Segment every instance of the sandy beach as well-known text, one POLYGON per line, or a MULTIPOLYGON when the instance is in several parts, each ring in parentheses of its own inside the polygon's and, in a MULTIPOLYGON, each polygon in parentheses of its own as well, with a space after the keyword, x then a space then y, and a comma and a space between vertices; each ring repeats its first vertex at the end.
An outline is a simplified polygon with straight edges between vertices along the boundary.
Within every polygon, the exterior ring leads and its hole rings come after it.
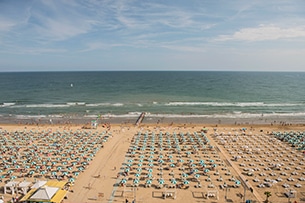
MULTIPOLYGON (((304 152, 295 147, 283 138, 290 135, 290 140, 299 138, 304 143, 304 135, 299 132, 305 132, 305 126, 298 124, 250 124, 183 124, 158 124, 144 123, 138 126, 125 124, 98 125, 97 129, 82 129, 83 125, 76 124, 62 125, 19 125, 5 124, 1 125, 1 153, 2 158, 1 169, 1 192, 6 202, 14 196, 8 192, 4 194, 4 186, 11 181, 20 182, 27 181, 33 184, 39 180, 56 180, 67 181, 70 186, 66 188, 68 192, 63 202, 68 203, 122 202, 158 202, 162 201, 181 202, 245 202, 250 199, 254 202, 263 202, 266 198, 265 191, 272 192, 269 201, 274 202, 304 202, 305 160, 304 152), (285 193, 293 194, 288 198, 285 193)), ((23 195, 19 192, 17 196, 21 199, 23 195)))

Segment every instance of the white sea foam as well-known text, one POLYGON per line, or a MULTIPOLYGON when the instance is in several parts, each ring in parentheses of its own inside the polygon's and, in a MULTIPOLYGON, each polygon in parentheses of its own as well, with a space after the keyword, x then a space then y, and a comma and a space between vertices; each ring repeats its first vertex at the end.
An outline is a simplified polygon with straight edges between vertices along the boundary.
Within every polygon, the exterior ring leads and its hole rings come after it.
POLYGON ((234 103, 228 102, 168 102, 170 103, 165 103, 165 106, 228 106, 247 107, 268 107, 291 106, 296 106, 305 105, 303 104, 282 103, 270 103, 270 104, 262 102, 238 102, 234 103))
POLYGON ((69 105, 67 104, 31 104, 27 105, 19 105, 15 107, 19 107, 34 108, 60 108, 69 107, 69 105))
POLYGON ((16 104, 12 102, 8 102, 6 103, 0 104, 0 107, 9 107, 14 105, 16 104))
POLYGON ((117 107, 124 106, 124 104, 122 103, 96 103, 92 104, 86 104, 87 107, 91 107, 106 106, 112 106, 117 107))
POLYGON ((68 102, 67 105, 71 106, 75 106, 80 105, 82 106, 87 104, 84 102, 68 102))

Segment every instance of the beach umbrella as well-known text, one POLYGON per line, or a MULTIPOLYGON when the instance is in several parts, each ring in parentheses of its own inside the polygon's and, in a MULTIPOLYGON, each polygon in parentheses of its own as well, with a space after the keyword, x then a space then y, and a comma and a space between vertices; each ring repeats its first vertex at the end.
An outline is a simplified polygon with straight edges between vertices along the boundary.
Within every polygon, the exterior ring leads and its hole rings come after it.
POLYGON ((177 183, 176 179, 172 178, 171 181, 172 184, 176 184, 177 183))
POLYGON ((141 175, 138 173, 136 173, 135 176, 138 177, 141 175))
POLYGON ((69 182, 72 182, 70 183, 75 182, 75 179, 73 178, 69 178, 69 182))
POLYGON ((140 183, 139 182, 139 179, 135 178, 137 179, 134 179, 133 183, 136 184, 140 183))
POLYGON ((190 182, 186 180, 184 181, 183 182, 184 185, 188 185, 189 183, 190 182))
POLYGON ((69 174, 67 171, 65 171, 61 173, 63 174, 61 175, 65 175, 65 176, 69 174))
POLYGON ((151 178, 150 180, 149 178, 147 181, 146 179, 146 184, 150 185, 152 182, 151 178))
POLYGON ((170 164, 170 167, 173 167, 171 168, 175 167, 175 164, 171 163, 173 164, 170 164))
POLYGON ((205 173, 209 172, 209 169, 205 169, 204 171, 205 173))
POLYGON ((192 172, 197 173, 198 172, 198 168, 197 170, 196 168, 192 170, 192 172))
POLYGON ((185 178, 186 177, 187 177, 189 176, 185 173, 182 173, 181 176, 185 178))
POLYGON ((88 162, 86 161, 81 162, 82 165, 88 165, 88 162))
POLYGON ((76 176, 80 175, 79 174, 79 172, 76 171, 72 173, 75 175, 76 176))
POLYGON ((158 183, 159 181, 159 184, 163 185, 165 183, 164 179, 159 179, 158 183))
POLYGON ((11 176, 10 180, 13 180, 17 178, 16 176, 11 176))
POLYGON ((148 178, 152 178, 153 177, 152 173, 148 173, 147 176, 148 178))
POLYGON ((200 175, 199 174, 195 174, 194 176, 196 179, 200 178, 200 175))

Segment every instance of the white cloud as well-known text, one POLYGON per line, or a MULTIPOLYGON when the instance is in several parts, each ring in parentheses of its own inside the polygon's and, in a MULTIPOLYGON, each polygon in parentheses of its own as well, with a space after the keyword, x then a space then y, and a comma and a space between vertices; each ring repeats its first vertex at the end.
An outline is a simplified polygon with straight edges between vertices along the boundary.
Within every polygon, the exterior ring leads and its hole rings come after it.
POLYGON ((6 32, 11 30, 16 24, 17 23, 7 19, 1 19, 0 17, 0 31, 2 32, 6 32))
POLYGON ((276 40, 280 39, 301 38, 305 38, 305 29, 304 27, 282 28, 272 25, 260 25, 259 27, 253 28, 244 28, 236 32, 232 35, 221 35, 215 40, 218 41, 228 41, 232 40, 243 41, 257 41, 276 40))

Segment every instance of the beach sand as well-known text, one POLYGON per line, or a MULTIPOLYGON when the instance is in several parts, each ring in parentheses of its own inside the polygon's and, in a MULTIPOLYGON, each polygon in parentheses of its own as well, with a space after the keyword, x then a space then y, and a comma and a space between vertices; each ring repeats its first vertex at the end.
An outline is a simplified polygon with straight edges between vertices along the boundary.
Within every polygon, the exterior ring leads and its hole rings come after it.
MULTIPOLYGON (((94 147, 101 146, 96 144, 92 145, 90 150, 96 152, 83 171, 79 173, 63 202, 69 203, 122 202, 135 200, 135 202, 201 202, 244 202, 249 199, 260 203, 266 199, 264 191, 270 191, 272 196, 268 199, 272 202, 288 202, 288 198, 283 194, 288 191, 295 191, 295 197, 289 200, 300 202, 305 200, 305 181, 298 180, 305 177, 305 157, 303 153, 292 147, 287 142, 280 141, 272 136, 270 132, 305 132, 305 127, 301 125, 279 125, 255 124, 251 125, 203 124, 142 124, 137 126, 130 124, 111 124, 111 128, 100 125, 95 129, 82 129, 83 125, 17 125, 7 124, 1 125, 1 132, 23 132, 27 133, 34 132, 55 132, 61 135, 65 133, 74 140, 73 136, 76 132, 86 134, 88 139, 80 143, 73 143, 85 147, 92 142, 92 137, 99 140, 108 136, 100 150, 94 151, 94 147), (273 164, 284 163, 278 170, 271 170, 273 164), (150 187, 144 187, 148 179, 152 180, 150 187), (137 187, 133 187, 135 179, 138 179, 137 187), (288 184, 290 188, 284 188, 283 184, 288 184), (165 184, 158 184, 162 178, 165 184), (176 184, 170 182, 175 177, 176 184), (283 181, 272 182, 278 178, 283 181), (122 184, 122 179, 126 179, 126 183, 122 184), (270 187, 266 187, 267 183, 272 183, 270 187), (150 172, 152 178, 147 177, 150 172), (294 185, 301 184, 300 188, 294 185), (178 145, 181 150, 176 150, 178 145), (128 174, 123 174, 128 169, 128 174), (258 187, 261 183, 264 187, 258 187), (176 188, 170 188, 174 184, 176 188), (163 195, 167 196, 165 201, 163 195), (209 192, 210 197, 206 198, 209 192), (286 175, 281 175, 284 171, 286 175), (170 164, 174 164, 172 168, 170 164), (201 187, 197 187, 200 183, 201 187)), ((43 138, 33 139, 30 144, 21 146, 21 150, 34 145, 43 145, 43 141, 49 141, 46 137, 51 136, 54 140, 54 134, 48 133, 43 138)), ((49 179, 43 174, 40 178, 30 177, 21 177, 14 169, 11 176, 16 176, 15 181, 27 180, 33 182, 38 179, 45 180, 49 179)), ((62 143, 59 135, 56 141, 61 144, 58 148, 66 146, 69 141, 68 136, 62 143)), ((12 194, 3 194, 6 201, 11 200, 12 194)), ((4 178, 0 185, 2 189, 9 178, 4 178)), ((8 170, 1 165, 2 174, 6 174, 8 170)), ((0 145, 12 144, 8 141, 0 145)), ((78 154, 73 150, 70 155, 78 154)), ((51 143, 44 143, 46 147, 51 143)), ((7 152, 1 156, 9 155, 7 152)))

